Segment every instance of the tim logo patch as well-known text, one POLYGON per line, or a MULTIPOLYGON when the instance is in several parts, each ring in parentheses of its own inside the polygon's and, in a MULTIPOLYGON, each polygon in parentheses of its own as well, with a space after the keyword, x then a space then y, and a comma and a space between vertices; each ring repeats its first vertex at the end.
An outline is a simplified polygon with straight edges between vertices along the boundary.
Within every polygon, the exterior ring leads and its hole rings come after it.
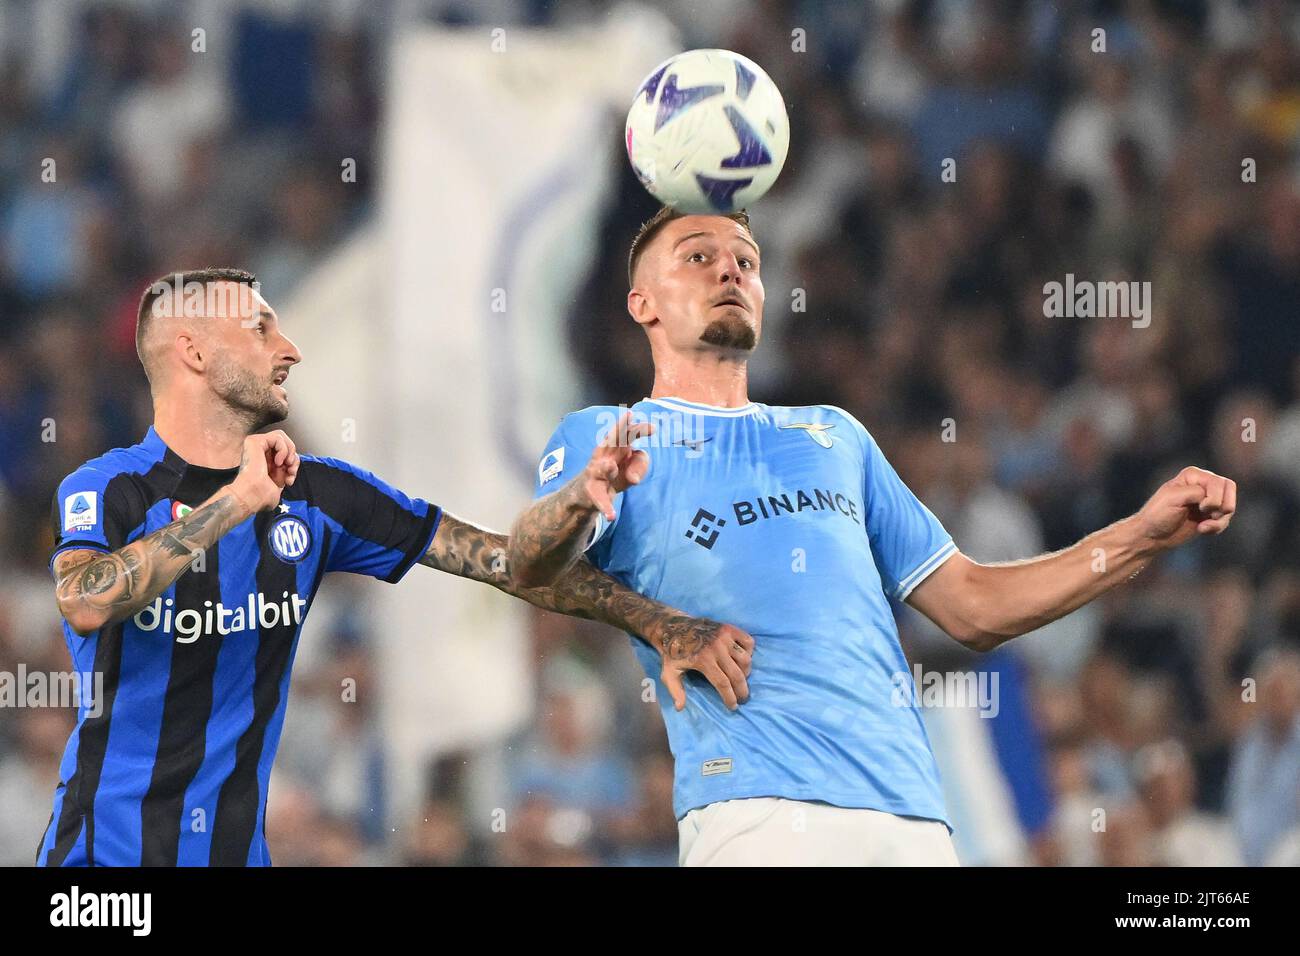
POLYGON ((539 464, 538 472, 539 484, 543 485, 563 473, 565 448, 561 447, 546 454, 539 464))
POLYGON ((733 758, 716 758, 705 761, 702 766, 702 776, 709 776, 730 773, 732 770, 733 758))
POLYGON ((80 531, 92 529, 98 522, 98 493, 91 491, 72 494, 65 499, 64 531, 80 531))

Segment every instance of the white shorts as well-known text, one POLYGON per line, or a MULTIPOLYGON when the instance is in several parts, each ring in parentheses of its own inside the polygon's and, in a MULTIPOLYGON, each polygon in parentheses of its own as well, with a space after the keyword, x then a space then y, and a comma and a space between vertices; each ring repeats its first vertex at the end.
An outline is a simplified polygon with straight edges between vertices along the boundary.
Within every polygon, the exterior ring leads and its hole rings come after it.
POLYGON ((938 821, 904 817, 872 809, 855 809, 782 798, 763 797, 723 801, 690 811, 679 822, 679 864, 685 866, 960 866, 947 827, 938 821))

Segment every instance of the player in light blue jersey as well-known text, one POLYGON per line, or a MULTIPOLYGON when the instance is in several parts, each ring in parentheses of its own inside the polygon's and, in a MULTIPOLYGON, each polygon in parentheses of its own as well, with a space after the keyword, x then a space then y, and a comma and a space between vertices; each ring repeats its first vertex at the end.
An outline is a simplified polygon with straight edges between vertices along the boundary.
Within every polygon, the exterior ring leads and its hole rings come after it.
MULTIPOLYGON (((938 773, 913 694, 900 693, 898 679, 908 672, 888 598, 907 601, 963 645, 984 651, 1068 613, 1139 572, 1156 554, 1197 536, 1225 530, 1236 506, 1234 482, 1192 467, 1159 488, 1141 511, 1058 553, 1004 565, 980 565, 964 556, 932 513, 907 489, 867 430, 847 412, 830 406, 773 407, 749 401, 745 363, 760 337, 763 301, 759 253, 745 214, 687 217, 665 209, 643 226, 630 252, 628 309, 648 335, 656 372, 652 394, 625 413, 609 405, 568 414, 544 450, 537 473, 537 501, 517 520, 511 539, 511 568, 521 582, 543 585, 583 556, 630 588, 691 613, 732 622, 755 637, 753 655, 738 645, 724 666, 750 676, 730 681, 746 704, 666 685, 659 698, 676 762, 675 797, 682 864, 955 864, 938 773)), ((660 658, 635 637, 632 645, 648 673, 655 676, 660 658)), ((691 674, 686 687, 706 688, 691 674)))

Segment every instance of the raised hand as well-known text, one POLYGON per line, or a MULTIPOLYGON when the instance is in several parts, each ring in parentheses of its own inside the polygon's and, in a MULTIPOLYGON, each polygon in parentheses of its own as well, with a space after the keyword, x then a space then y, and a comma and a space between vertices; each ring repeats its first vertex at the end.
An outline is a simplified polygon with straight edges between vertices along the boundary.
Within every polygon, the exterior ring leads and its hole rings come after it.
POLYGON ((300 459, 293 441, 280 429, 263 434, 255 434, 245 438, 240 470, 230 487, 250 514, 270 509, 278 505, 284 488, 293 484, 299 470, 300 459))
POLYGON ((583 492, 593 505, 611 522, 615 519, 613 496, 642 481, 649 468, 649 457, 646 452, 631 448, 632 443, 653 433, 655 427, 649 423, 631 423, 631 412, 627 411, 621 416, 616 425, 595 449, 583 473, 581 485, 583 492))

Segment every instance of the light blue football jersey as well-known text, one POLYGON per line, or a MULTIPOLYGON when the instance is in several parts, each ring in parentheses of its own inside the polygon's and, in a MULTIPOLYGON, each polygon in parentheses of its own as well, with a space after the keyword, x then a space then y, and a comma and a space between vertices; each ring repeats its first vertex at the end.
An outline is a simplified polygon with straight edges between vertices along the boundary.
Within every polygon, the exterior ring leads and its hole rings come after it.
MULTIPOLYGON (((834 406, 774 407, 754 403, 732 410, 663 397, 634 404, 634 420, 654 422, 657 433, 636 443, 651 456, 644 481, 617 496, 614 522, 601 518, 587 553, 592 563, 636 591, 690 613, 742 627, 756 639, 748 702, 732 713, 702 675, 689 674, 686 709, 678 714, 658 677, 662 665, 655 649, 633 637, 633 649, 655 687, 675 761, 675 814, 727 799, 773 796, 947 821, 937 769, 917 705, 888 596, 901 599, 957 550, 942 525, 902 482, 864 426, 834 406)), ((583 470, 595 446, 621 414, 615 406, 595 406, 565 416, 538 465, 536 496, 554 492, 583 470)))

